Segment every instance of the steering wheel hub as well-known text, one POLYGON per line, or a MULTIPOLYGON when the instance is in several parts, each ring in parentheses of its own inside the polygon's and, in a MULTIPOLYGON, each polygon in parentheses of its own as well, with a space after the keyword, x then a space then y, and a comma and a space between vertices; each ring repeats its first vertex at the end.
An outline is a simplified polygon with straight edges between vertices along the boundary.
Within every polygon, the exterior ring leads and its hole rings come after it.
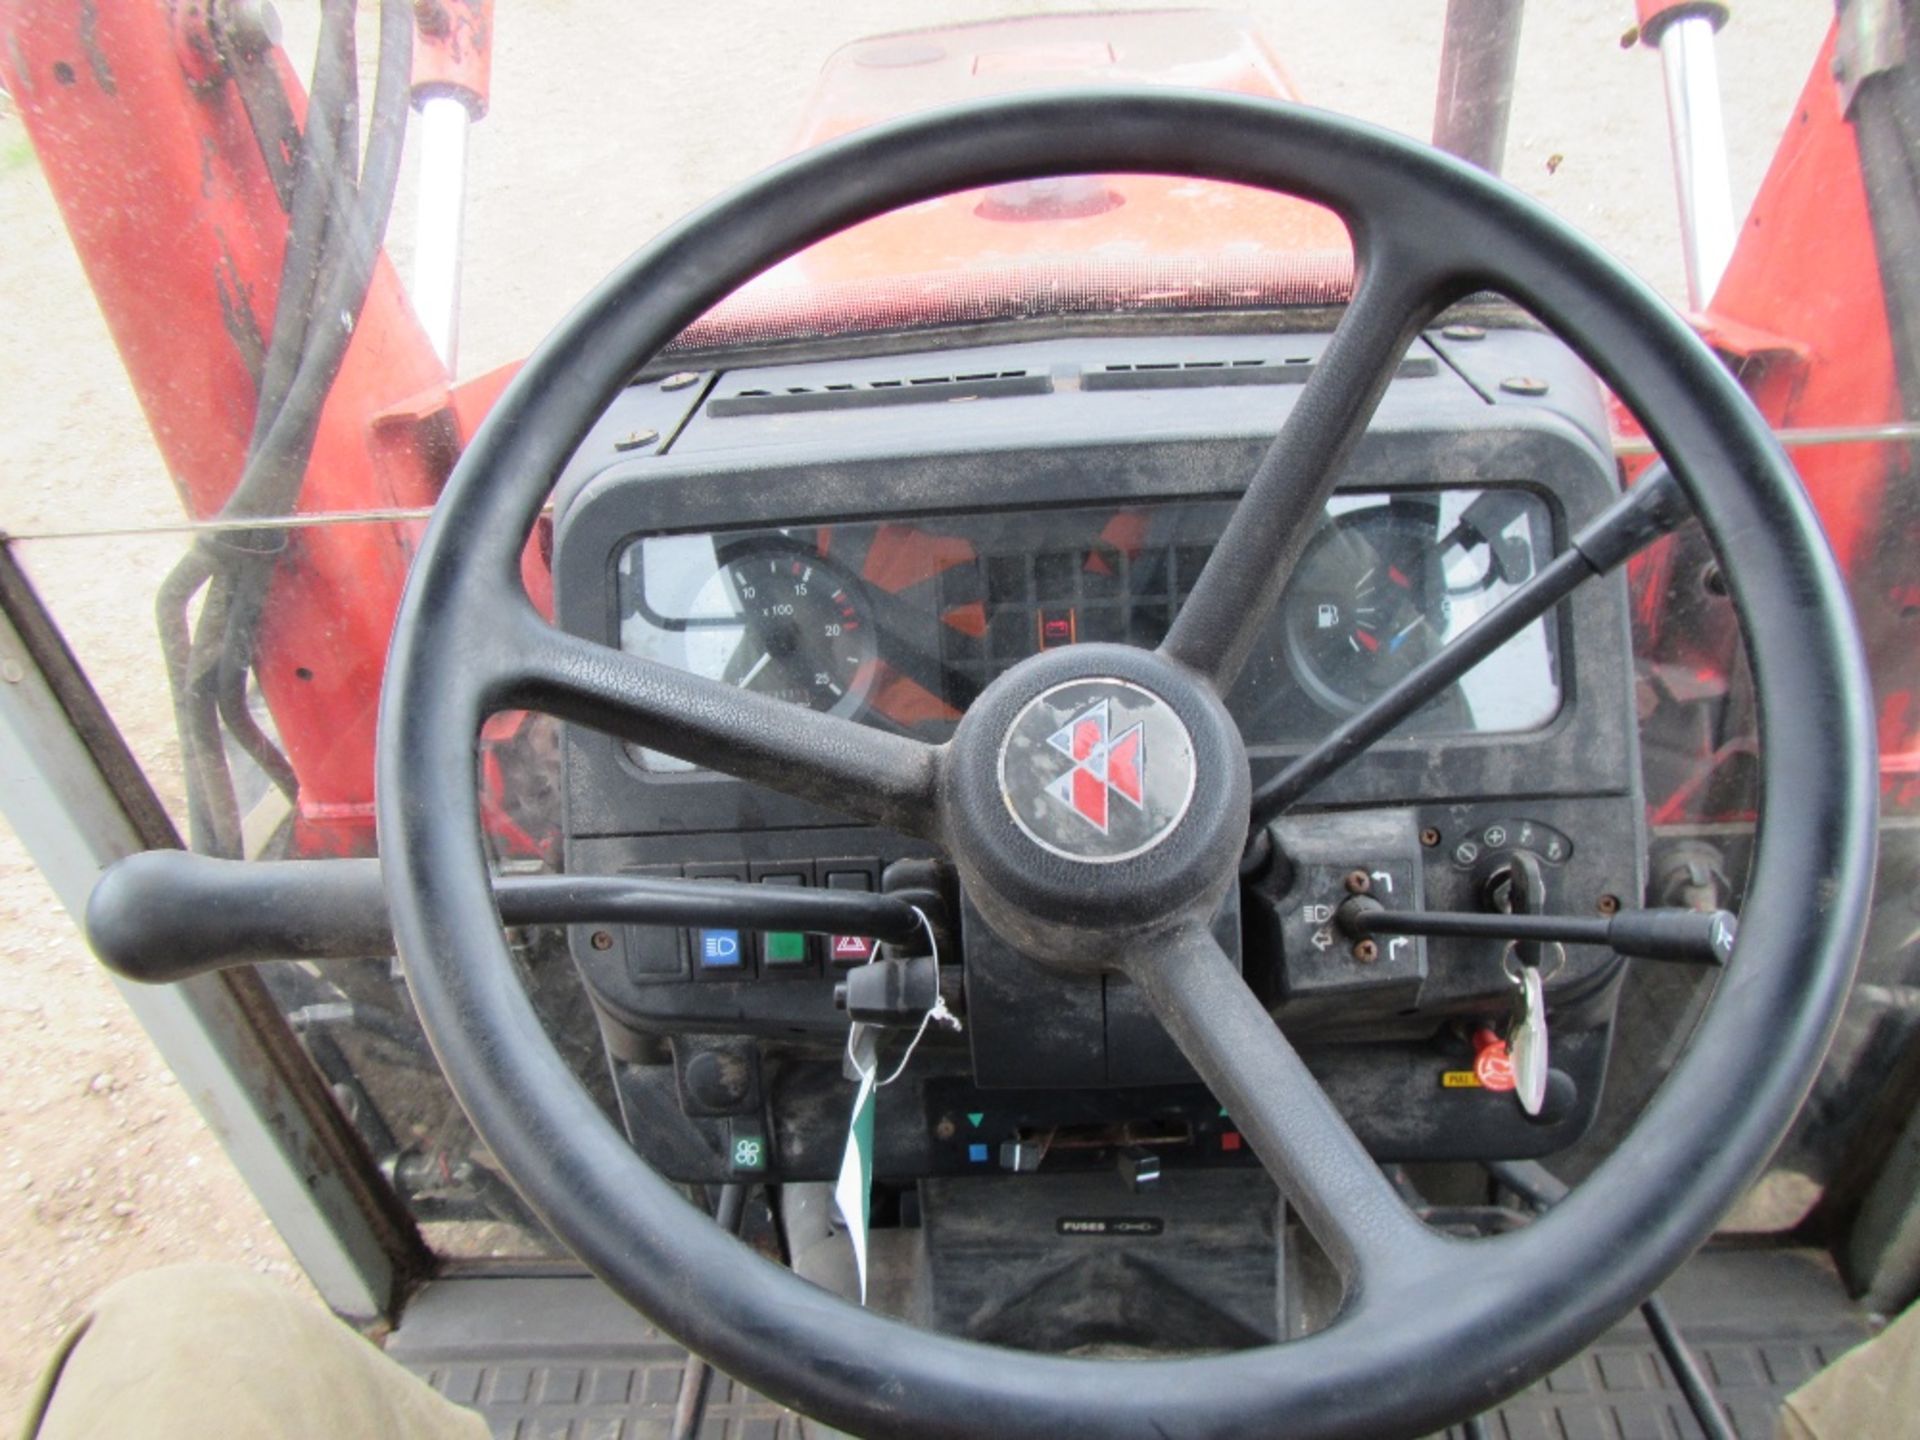
POLYGON ((999 934, 1036 958, 1077 968, 1111 963, 1116 935, 1148 930, 1218 903, 1242 850, 1251 790, 1242 739, 1210 685, 1162 656, 1130 647, 1084 644, 1036 655, 1014 667, 984 691, 960 722, 945 769, 947 838, 971 901, 999 934))
POLYGON ((1018 715, 1000 747, 998 768, 1001 796, 1020 831, 1045 851, 1066 859, 1099 864, 1119 863, 1152 849, 1181 821, 1194 797, 1196 774, 1192 738, 1172 707, 1143 686, 1108 676, 1063 682, 1036 696, 1018 715))

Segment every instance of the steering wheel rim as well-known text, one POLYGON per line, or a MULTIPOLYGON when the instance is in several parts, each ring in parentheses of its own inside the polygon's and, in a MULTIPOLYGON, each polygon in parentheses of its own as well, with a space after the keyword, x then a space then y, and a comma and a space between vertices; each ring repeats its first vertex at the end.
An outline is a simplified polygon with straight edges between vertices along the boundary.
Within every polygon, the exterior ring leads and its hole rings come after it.
MULTIPOLYGON (((854 1433, 922 1436, 1374 1435, 1432 1430, 1489 1406, 1585 1346, 1698 1246, 1776 1146, 1812 1082, 1844 1000, 1863 933, 1874 843, 1876 769, 1866 670, 1839 573, 1791 466, 1737 386, 1671 308, 1591 244, 1493 178, 1393 134, 1325 112, 1214 92, 1114 89, 1012 97, 923 115, 860 132, 784 162, 670 230, 623 265, 529 358, 457 465, 417 557, 396 626, 380 718, 377 819, 396 939, 423 1027, 463 1107, 527 1200, 581 1260, 664 1329, 770 1397, 854 1433), (1527 1230, 1475 1242, 1395 1237, 1396 1265, 1351 1285, 1342 1318, 1316 1335, 1255 1351, 1128 1364, 1027 1355, 916 1330, 853 1306, 760 1259, 712 1226, 631 1150, 560 1059, 517 980, 490 901, 478 813, 475 738, 485 714, 550 698, 526 684, 528 644, 554 648, 574 697, 566 718, 617 725, 602 660, 535 618, 518 581, 519 552, 563 463, 635 369, 751 274, 864 217, 945 193, 1045 175, 1166 172, 1257 185, 1327 204, 1349 225, 1359 279, 1348 322, 1374 298, 1411 307, 1406 334, 1447 297, 1489 287, 1518 300, 1565 339, 1637 415, 1670 463, 1720 555, 1754 672, 1762 738, 1763 812, 1741 941, 1695 1038, 1630 1135, 1568 1200, 1527 1230), (1433 285, 1424 295, 1373 282, 1399 266, 1433 285)), ((913 803, 940 783, 915 754, 885 750, 821 754, 822 791, 875 769, 855 813, 910 831, 924 820, 913 803)), ((681 753, 755 779, 773 773, 745 720, 705 714, 681 753)), ((655 717, 714 699, 665 672, 620 681, 655 717)), ((1234 657, 1215 653, 1199 667, 1230 675, 1234 657)))

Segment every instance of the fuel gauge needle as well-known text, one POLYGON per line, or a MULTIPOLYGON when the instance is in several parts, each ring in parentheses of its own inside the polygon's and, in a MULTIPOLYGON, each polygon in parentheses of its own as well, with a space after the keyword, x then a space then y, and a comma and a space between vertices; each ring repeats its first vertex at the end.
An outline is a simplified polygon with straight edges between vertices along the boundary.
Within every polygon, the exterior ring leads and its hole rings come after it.
POLYGON ((1390 639, 1387 647, 1390 654, 1395 653, 1415 629, 1426 623, 1426 616, 1418 615, 1390 639))

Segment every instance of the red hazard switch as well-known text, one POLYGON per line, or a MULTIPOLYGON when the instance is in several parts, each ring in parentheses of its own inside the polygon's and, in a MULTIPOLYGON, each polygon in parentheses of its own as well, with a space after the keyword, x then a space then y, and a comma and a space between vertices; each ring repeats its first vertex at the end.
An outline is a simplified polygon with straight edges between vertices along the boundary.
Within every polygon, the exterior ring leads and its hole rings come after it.
POLYGON ((829 944, 829 956, 831 964, 847 966, 866 964, 875 957, 878 942, 868 937, 852 935, 832 935, 829 944))
MULTIPOLYGON (((863 965, 876 958, 878 942, 868 937, 850 934, 832 934, 828 941, 828 958, 830 965, 845 967, 863 965)), ((829 890, 871 892, 873 888, 871 875, 864 867, 860 869, 833 869, 826 872, 825 883, 829 890)))

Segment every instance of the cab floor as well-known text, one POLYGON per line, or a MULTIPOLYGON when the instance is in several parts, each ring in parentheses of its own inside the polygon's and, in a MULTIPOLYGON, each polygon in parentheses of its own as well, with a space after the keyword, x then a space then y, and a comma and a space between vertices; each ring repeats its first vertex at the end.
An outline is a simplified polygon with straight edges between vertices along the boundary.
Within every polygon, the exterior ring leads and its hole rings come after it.
MULTIPOLYGON (((414 1301, 386 1346, 389 1354, 450 1398, 479 1411, 500 1440, 667 1440, 686 1354, 586 1276, 454 1278, 428 1286, 414 1301)), ((1746 1440, 1768 1440, 1783 1396, 1869 1333, 1864 1316, 1849 1303, 1826 1255, 1810 1251, 1716 1248, 1698 1254, 1662 1290, 1671 1311, 1746 1440)), ((1673 1377, 1637 1314, 1582 1354, 1485 1419, 1492 1440, 1684 1440, 1701 1435, 1673 1377)), ((820 1440, 830 1434, 715 1374, 701 1440, 820 1440)))

